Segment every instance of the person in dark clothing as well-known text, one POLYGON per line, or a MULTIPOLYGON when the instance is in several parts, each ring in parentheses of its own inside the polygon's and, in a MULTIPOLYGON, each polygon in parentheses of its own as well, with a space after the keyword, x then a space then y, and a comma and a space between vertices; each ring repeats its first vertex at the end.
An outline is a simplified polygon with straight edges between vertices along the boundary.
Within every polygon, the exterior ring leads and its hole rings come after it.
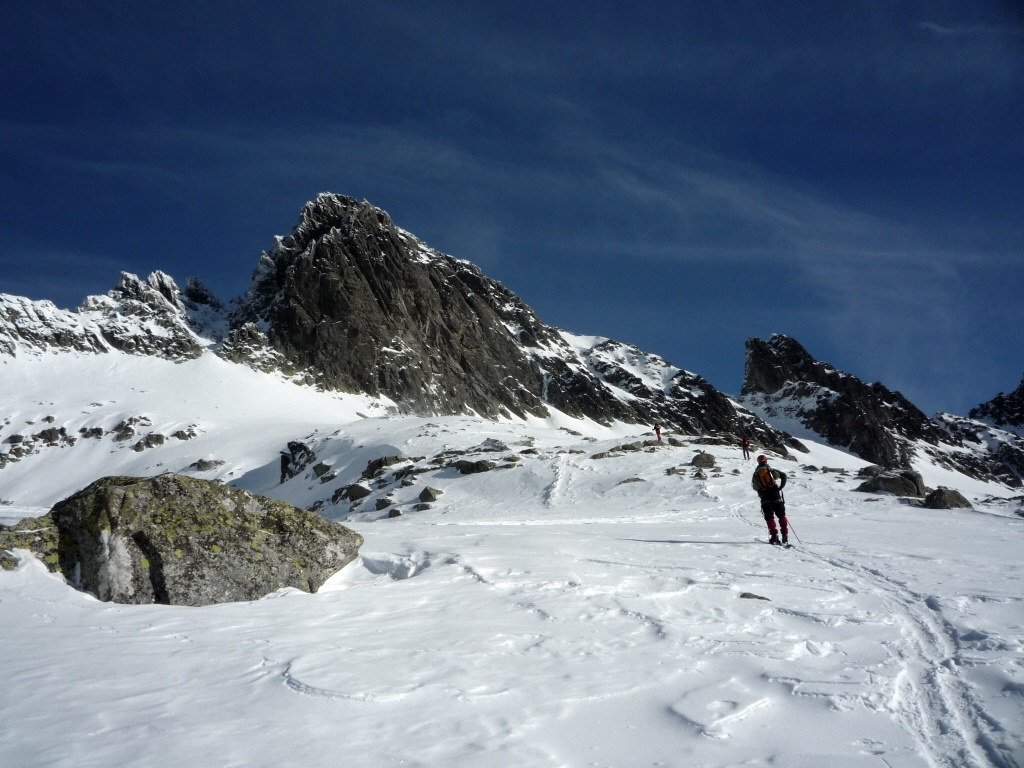
POLYGON ((749 450, 751 443, 748 437, 744 436, 742 439, 741 444, 744 459, 750 459, 750 454, 749 450))
POLYGON ((291 470, 291 466, 292 458, 291 454, 282 451, 280 454, 280 484, 282 484, 288 479, 292 477, 291 470))
POLYGON ((656 423, 654 426, 654 430, 658 441, 661 441, 661 427, 660 423, 656 423))
POLYGON ((769 467, 767 456, 761 455, 757 459, 757 465, 752 478, 752 487, 759 495, 761 502, 761 509, 770 533, 770 544, 783 545, 788 544, 788 522, 786 516, 785 503, 782 491, 788 479, 785 473, 769 467), (777 516, 781 533, 781 542, 779 537, 775 520, 777 516))

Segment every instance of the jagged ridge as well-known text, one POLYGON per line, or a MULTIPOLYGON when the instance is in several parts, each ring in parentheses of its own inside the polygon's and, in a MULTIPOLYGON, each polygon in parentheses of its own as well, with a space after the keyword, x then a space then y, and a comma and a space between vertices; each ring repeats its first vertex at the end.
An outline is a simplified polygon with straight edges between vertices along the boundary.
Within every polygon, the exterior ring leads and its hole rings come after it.
POLYGON ((1000 393, 991 400, 981 404, 969 412, 969 417, 1014 432, 1019 435, 1024 434, 1024 376, 1016 390, 1008 394, 1000 393))
POLYGON ((386 213, 364 201, 324 193, 306 205, 292 231, 261 257, 248 292, 232 316, 232 332, 221 354, 266 370, 269 361, 290 373, 304 372, 324 387, 386 396, 418 413, 477 413, 488 417, 546 415, 548 405, 568 414, 604 422, 662 423, 688 433, 717 432, 747 433, 766 444, 782 448, 785 437, 752 415, 743 412, 701 377, 674 367, 658 357, 607 339, 585 340, 544 324, 518 296, 468 262, 440 253, 395 225, 386 213))
POLYGON ((932 420, 899 392, 893 392, 877 382, 870 384, 813 358, 795 339, 777 333, 766 340, 748 339, 744 382, 741 392, 741 402, 766 419, 793 419, 834 446, 841 447, 866 460, 888 468, 911 469, 913 460, 922 452, 938 464, 976 478, 1019 487, 1024 476, 1024 441, 1009 433, 979 422, 942 413, 932 420))

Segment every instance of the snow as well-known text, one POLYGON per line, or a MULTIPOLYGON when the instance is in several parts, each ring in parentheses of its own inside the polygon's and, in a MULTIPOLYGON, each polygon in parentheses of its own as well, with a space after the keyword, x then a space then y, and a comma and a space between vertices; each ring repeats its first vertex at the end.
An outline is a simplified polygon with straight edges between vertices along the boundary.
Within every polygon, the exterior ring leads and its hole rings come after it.
POLYGON ((372 510, 376 494, 351 515, 346 504, 321 509, 365 536, 361 556, 313 595, 287 589, 260 601, 200 607, 110 605, 74 590, 31 557, 0 577, 0 617, 7 674, 0 690, 0 752, 4 766, 213 765, 236 766, 699 766, 703 768, 1018 768, 1024 764, 1024 567, 1020 556, 1024 525, 1009 490, 925 466, 976 503, 973 510, 930 511, 894 497, 853 493, 861 459, 815 443, 794 462, 772 459, 790 478, 785 492, 798 545, 788 551, 770 547, 739 447, 660 444, 598 460, 593 455, 651 435, 637 425, 602 426, 561 415, 527 421, 395 416, 383 400, 325 394, 207 356, 181 364, 112 353, 98 356, 3 359, 0 368, 0 440, 54 426, 110 428, 128 416, 146 415, 156 433, 194 426, 197 436, 137 453, 108 436, 46 449, 0 469, 0 523, 38 514, 103 474, 179 471, 200 457, 225 460, 215 471, 196 473, 307 506, 357 478, 368 460, 386 455, 433 457, 444 450, 472 451, 498 439, 520 458, 516 467, 467 476, 442 468, 420 475, 414 487, 392 489, 401 518, 372 510), (339 476, 326 486, 307 473, 278 485, 277 452, 291 439, 304 440, 339 476), (693 477, 688 464, 698 449, 715 454, 719 466, 705 481, 693 477), (414 511, 415 496, 427 484, 445 492, 430 510, 414 511), (805 471, 807 464, 845 469, 849 475, 805 471))

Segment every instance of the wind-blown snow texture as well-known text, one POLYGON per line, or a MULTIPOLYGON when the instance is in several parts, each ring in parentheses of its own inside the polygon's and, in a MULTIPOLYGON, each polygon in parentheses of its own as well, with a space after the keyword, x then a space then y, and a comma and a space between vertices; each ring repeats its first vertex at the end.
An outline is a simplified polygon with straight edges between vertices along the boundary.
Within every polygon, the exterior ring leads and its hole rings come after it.
POLYGON ((974 503, 974 510, 930 511, 893 497, 855 493, 852 474, 811 470, 811 465, 853 473, 867 462, 816 442, 797 461, 772 460, 791 477, 785 491, 799 543, 792 551, 770 547, 739 449, 680 437, 681 446, 657 443, 637 425, 603 425, 558 414, 526 420, 395 416, 384 399, 325 394, 206 355, 178 363, 111 350, 108 354, 38 354, 0 359, 0 441, 52 431, 0 471, 1 520, 38 514, 100 475, 183 471, 319 509, 365 536, 361 557, 312 595, 287 590, 260 601, 199 608, 108 605, 74 590, 32 558, 0 576, 0 618, 6 674, 0 690, 0 756, 10 766, 190 765, 635 766, 909 768, 1018 768, 1024 764, 1024 611, 1020 503, 1005 486, 975 481, 934 464, 916 463, 928 484, 956 487, 974 503), (359 481, 368 461, 390 454, 411 459, 386 468, 359 506, 330 502, 335 489, 359 481), (297 439, 315 452, 317 461, 279 485, 279 451, 297 439), (442 454, 490 459, 514 467, 465 476, 430 460, 442 454), (715 455, 719 469, 696 479, 689 464, 698 449, 715 455), (429 510, 414 509, 426 485, 444 492, 429 510), (376 503, 389 494, 397 519, 376 503), (637 441, 640 450, 610 450, 637 441))

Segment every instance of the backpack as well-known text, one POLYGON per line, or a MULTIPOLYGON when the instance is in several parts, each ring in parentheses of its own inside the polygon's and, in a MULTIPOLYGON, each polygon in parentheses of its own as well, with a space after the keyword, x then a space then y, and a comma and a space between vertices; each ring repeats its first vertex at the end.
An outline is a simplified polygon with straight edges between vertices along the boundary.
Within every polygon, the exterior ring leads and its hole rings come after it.
POLYGON ((762 464, 755 472, 755 476, 757 477, 759 484, 763 490, 779 487, 770 467, 766 464, 762 464))

